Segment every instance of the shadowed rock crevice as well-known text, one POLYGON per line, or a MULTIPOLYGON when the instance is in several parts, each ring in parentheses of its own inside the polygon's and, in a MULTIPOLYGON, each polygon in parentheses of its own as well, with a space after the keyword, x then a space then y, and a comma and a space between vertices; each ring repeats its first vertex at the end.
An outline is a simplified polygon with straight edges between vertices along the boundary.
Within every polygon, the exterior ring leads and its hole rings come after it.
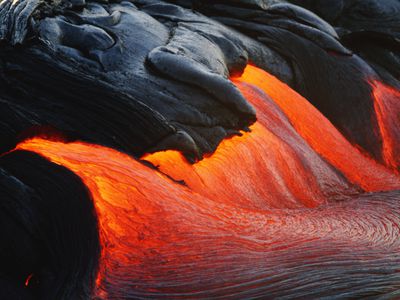
POLYGON ((90 296, 95 280, 100 250, 97 221, 91 197, 87 189, 76 175, 63 167, 54 164, 36 154, 25 151, 16 151, 5 155, 0 158, 0 212, 1 218, 0 237, 1 241, 0 252, 1 267, 0 274, 0 298, 8 299, 86 299, 90 296))

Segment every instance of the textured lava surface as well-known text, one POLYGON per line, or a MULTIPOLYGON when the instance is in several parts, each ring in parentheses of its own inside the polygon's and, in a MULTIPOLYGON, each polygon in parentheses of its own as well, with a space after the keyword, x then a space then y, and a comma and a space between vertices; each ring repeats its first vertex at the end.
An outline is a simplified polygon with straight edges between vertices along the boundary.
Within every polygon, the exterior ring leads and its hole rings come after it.
MULTIPOLYGON (((232 80, 251 104, 256 108, 258 121, 250 127, 251 131, 222 141, 215 152, 194 164, 189 164, 181 153, 172 150, 143 155, 141 161, 112 149, 82 142, 66 143, 35 138, 22 142, 16 149, 33 151, 77 174, 90 190, 98 214, 101 248, 100 268, 97 280, 95 295, 101 299, 173 298, 239 298, 264 296, 286 299, 309 297, 350 297, 385 296, 395 298, 399 293, 400 271, 400 192, 400 179, 395 170, 379 164, 357 147, 348 142, 338 130, 316 109, 300 95, 271 75, 253 66, 248 66, 243 75, 232 80)), ((399 95, 379 83, 373 83, 377 109, 383 114, 388 113, 381 105, 393 105, 399 95)), ((396 165, 392 136, 384 142, 385 157, 395 169, 396 165)), ((384 137, 385 126, 380 126, 384 137)))

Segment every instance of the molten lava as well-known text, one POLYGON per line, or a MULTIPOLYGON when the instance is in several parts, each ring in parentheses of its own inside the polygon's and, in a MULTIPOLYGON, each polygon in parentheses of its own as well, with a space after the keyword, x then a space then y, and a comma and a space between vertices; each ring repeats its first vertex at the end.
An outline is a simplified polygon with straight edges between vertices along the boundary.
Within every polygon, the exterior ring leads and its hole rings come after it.
MULTIPOLYGON (((396 180, 391 173, 371 159, 367 157, 345 139, 342 135, 322 114, 303 97, 273 76, 264 71, 253 66, 248 66, 242 76, 234 81, 245 95, 250 102, 258 108, 258 119, 263 118, 264 113, 260 112, 259 104, 255 102, 257 97, 253 97, 246 92, 245 84, 251 84, 257 87, 270 96, 285 114, 295 129, 311 147, 334 167, 339 170, 352 182, 359 185, 367 191, 377 191, 394 189, 399 186, 398 177, 396 180)), ((397 95, 391 98, 395 101, 400 99, 399 92, 397 95)), ((400 119, 398 117, 394 124, 398 123, 400 119)))
POLYGON ((386 165, 400 173, 400 96, 400 92, 391 87, 385 85, 378 81, 373 81, 372 83, 375 102, 375 109, 383 142, 382 152, 382 156, 386 165))
MULTIPOLYGON (((251 128, 251 132, 223 141, 214 154, 193 165, 187 163, 181 154, 173 150, 146 155, 142 158, 158 167, 157 171, 120 152, 100 146, 80 142, 64 143, 36 138, 22 142, 17 148, 36 152, 76 173, 90 189, 98 213, 102 250, 97 294, 102 297, 116 298, 133 297, 182 297, 230 294, 240 296, 240 289, 259 287, 272 278, 274 267, 296 262, 295 258, 308 253, 302 261, 311 263, 321 257, 346 253, 340 246, 352 244, 353 250, 385 245, 386 249, 399 249, 398 234, 399 215, 381 217, 388 207, 375 208, 370 205, 371 199, 359 202, 350 200, 362 191, 392 190, 400 187, 400 179, 389 170, 365 156, 348 142, 311 104, 272 75, 249 65, 242 77, 233 81, 258 111, 258 120, 251 128), (327 245, 313 246, 323 236, 327 245), (335 200, 349 200, 346 207, 335 200), (391 227, 383 226, 389 217, 391 227)), ((372 250, 365 260, 383 258, 386 253, 372 250)), ((392 210, 399 210, 399 204, 388 202, 392 210)))
POLYGON ((28 287, 32 278, 34 274, 29 274, 25 281, 24 285, 26 286, 24 287, 28 287))

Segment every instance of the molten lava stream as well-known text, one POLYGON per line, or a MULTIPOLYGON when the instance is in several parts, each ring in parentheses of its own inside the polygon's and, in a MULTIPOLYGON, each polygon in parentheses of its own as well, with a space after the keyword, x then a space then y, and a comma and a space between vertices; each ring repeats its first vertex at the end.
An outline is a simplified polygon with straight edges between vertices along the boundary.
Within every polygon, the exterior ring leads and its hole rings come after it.
MULTIPOLYGON (((308 101, 285 84, 280 81, 275 77, 256 67, 249 65, 245 70, 244 74, 239 78, 234 79, 234 81, 245 95, 247 95, 247 99, 257 108, 260 121, 264 118, 263 107, 260 107, 260 97, 252 97, 253 90, 245 85, 250 84, 257 87, 273 99, 285 114, 295 129, 307 142, 312 148, 332 165, 339 170, 352 182, 359 185, 367 191, 378 191, 396 189, 399 187, 399 179, 390 172, 374 161, 361 153, 357 148, 350 144, 326 118, 313 106, 308 101)), ((383 86, 378 85, 374 96, 380 97, 376 94, 380 92, 383 86)), ((391 101, 393 102, 400 99, 400 95, 397 91, 397 98, 392 96, 391 101)), ((395 127, 399 122, 399 117, 395 122, 392 122, 395 127)), ((397 108, 392 104, 391 108, 397 108)), ((400 141, 399 136, 396 141, 400 141)))
POLYGON ((383 158, 386 164, 398 173, 400 172, 400 92, 378 81, 372 81, 373 90, 375 101, 375 109, 383 141, 383 158))
POLYGON ((349 283, 349 276, 358 270, 369 276, 353 283, 354 291, 373 281, 391 286, 399 277, 381 278, 381 268, 394 271, 400 264, 399 248, 400 196, 397 192, 356 197, 361 187, 368 190, 389 190, 400 186, 398 178, 383 167, 366 158, 346 141, 324 117, 305 100, 276 79, 255 67, 248 67, 243 77, 234 81, 257 109, 259 121, 252 126, 252 132, 222 142, 213 155, 193 165, 188 164, 178 152, 169 151, 146 155, 145 159, 158 166, 162 172, 157 172, 127 155, 105 147, 78 142, 66 144, 37 138, 23 142, 17 148, 36 152, 76 173, 90 189, 98 213, 102 250, 97 291, 99 297, 108 299, 204 297, 212 296, 250 297, 284 291, 296 293, 302 292, 300 286, 317 285, 326 280, 330 283, 328 288, 314 289, 316 293, 326 293, 330 288, 345 289, 349 283), (169 178, 184 180, 185 185, 177 183, 169 178), (259 89, 250 84, 257 82, 259 89), (269 93, 273 102, 262 90, 269 93), (317 137, 322 145, 316 144, 317 137), (332 201, 348 199, 344 202, 332 201))

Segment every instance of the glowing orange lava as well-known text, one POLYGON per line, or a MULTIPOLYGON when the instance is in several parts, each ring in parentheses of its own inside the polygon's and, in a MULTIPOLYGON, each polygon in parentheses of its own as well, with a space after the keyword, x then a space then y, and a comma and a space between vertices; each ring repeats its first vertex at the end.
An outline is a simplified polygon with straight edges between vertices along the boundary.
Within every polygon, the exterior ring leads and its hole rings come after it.
MULTIPOLYGON (((360 152, 357 148, 350 144, 334 126, 312 105, 303 97, 273 76, 264 71, 253 66, 249 65, 242 76, 234 81, 245 95, 249 101, 253 103, 258 110, 258 118, 262 120, 264 113, 260 109, 257 97, 253 97, 247 93, 246 83, 256 86, 273 99, 275 103, 279 106, 288 118, 295 129, 307 142, 313 149, 331 164, 345 175, 350 181, 359 185, 367 191, 375 191, 395 189, 399 184, 398 178, 394 178, 390 171, 386 170, 380 165, 360 152)), ((392 124, 398 124, 400 119, 398 116, 396 121, 392 124)), ((397 102, 400 99, 398 91, 397 93, 397 102)))
POLYGON ((399 145, 400 137, 400 92, 391 87, 385 85, 378 81, 373 81, 372 84, 374 89, 373 90, 375 101, 375 109, 383 142, 382 155, 386 165, 399 172, 400 170, 400 143, 399 145))
MULTIPOLYGON (((209 274, 238 274, 246 274, 243 262, 254 261, 268 269, 268 261, 262 251, 275 243, 270 238, 283 238, 286 244, 279 249, 301 244, 295 240, 306 237, 311 240, 318 236, 342 236, 359 241, 357 234, 364 232, 363 223, 353 225, 350 213, 347 221, 328 221, 336 218, 335 214, 328 214, 315 224, 303 214, 295 214, 288 218, 291 209, 316 207, 336 199, 343 200, 357 194, 361 187, 367 190, 389 190, 400 186, 399 178, 382 166, 367 158, 355 148, 307 101, 271 75, 250 65, 243 76, 233 81, 258 110, 258 120, 251 128, 252 132, 223 141, 214 154, 193 165, 188 164, 179 152, 169 151, 146 155, 144 159, 159 167, 161 173, 124 154, 108 148, 81 142, 65 143, 36 138, 22 142, 17 148, 36 152, 76 173, 90 189, 98 213, 102 250, 97 294, 104 298, 110 290, 106 287, 113 283, 113 299, 126 298, 129 289, 131 297, 151 296, 154 291, 170 292, 178 289, 194 293, 199 283, 212 289, 214 285, 223 286, 223 276, 218 280, 209 274), (180 184, 171 180, 169 176, 186 184, 180 184), (300 234, 299 227, 309 229, 300 234), (282 209, 280 215, 276 212, 276 208, 282 209), (235 259, 246 253, 242 260, 235 259)), ((304 211, 311 215, 313 209, 304 211)))
MULTIPOLYGON (((314 207, 328 200, 324 191, 324 186, 327 182, 339 186, 346 185, 319 157, 311 152, 307 145, 298 146, 311 153, 305 154, 292 149, 276 132, 266 129, 262 124, 258 122, 251 127, 252 133, 245 133, 240 137, 224 140, 213 155, 193 165, 189 164, 179 152, 173 151, 160 152, 142 157, 151 162, 163 172, 176 180, 183 180, 192 191, 213 199, 251 209, 290 208, 305 206, 314 207), (320 172, 322 168, 324 172, 320 172)), ((286 124, 282 124, 283 129, 286 124)))

